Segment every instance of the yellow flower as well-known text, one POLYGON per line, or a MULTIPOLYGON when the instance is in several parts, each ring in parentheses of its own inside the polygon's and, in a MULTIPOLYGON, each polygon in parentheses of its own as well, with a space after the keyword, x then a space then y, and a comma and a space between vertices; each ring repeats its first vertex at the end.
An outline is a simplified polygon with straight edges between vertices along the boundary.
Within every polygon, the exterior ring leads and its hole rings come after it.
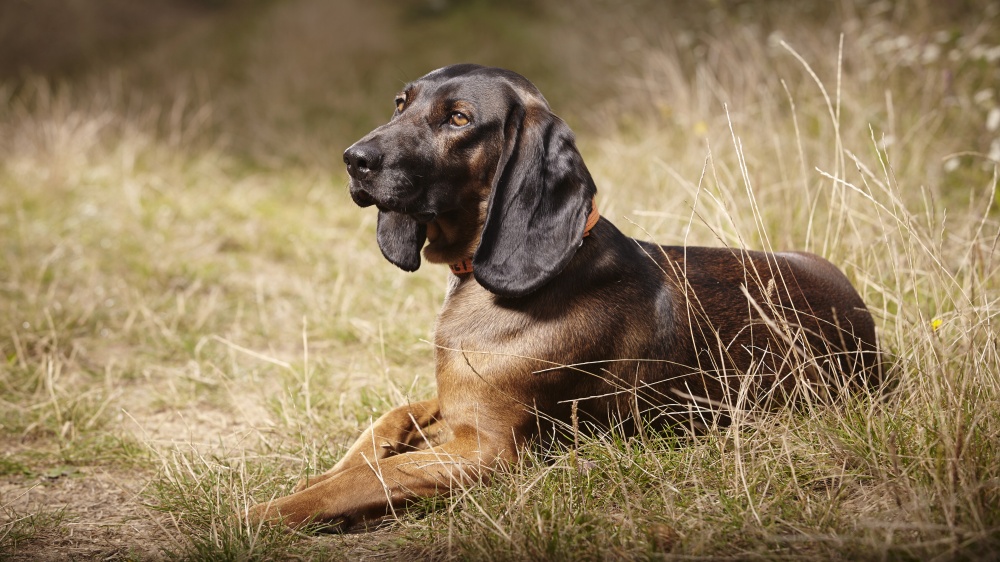
POLYGON ((931 324, 932 330, 937 331, 939 328, 943 323, 943 321, 939 318, 934 318, 931 322, 931 324))

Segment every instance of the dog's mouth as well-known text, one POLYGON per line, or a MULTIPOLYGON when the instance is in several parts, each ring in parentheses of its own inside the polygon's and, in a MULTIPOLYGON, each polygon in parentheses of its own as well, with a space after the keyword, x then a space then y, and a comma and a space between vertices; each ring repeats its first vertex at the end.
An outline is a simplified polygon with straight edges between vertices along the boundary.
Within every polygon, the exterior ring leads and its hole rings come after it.
POLYGON ((423 224, 427 224, 435 220, 437 216, 437 214, 431 211, 425 211, 412 214, 411 215, 417 222, 423 224))
POLYGON ((394 212, 410 216, 412 218, 418 223, 423 224, 429 223, 437 217, 437 213, 430 211, 411 211, 404 208, 395 208, 375 203, 376 208, 385 212, 394 212))
POLYGON ((369 192, 362 188, 354 186, 356 185, 352 180, 350 188, 350 195, 352 199, 358 206, 363 208, 371 206, 377 203, 374 197, 369 192))
POLYGON ((424 224, 430 222, 436 218, 437 212, 426 208, 427 204, 421 201, 420 192, 415 192, 410 188, 377 189, 368 187, 355 180, 350 183, 350 194, 352 199, 358 206, 363 208, 371 206, 375 206, 379 211, 388 212, 393 212, 410 216, 419 223, 424 224), (396 195, 401 193, 406 195, 396 195))
POLYGON ((402 202, 395 198, 387 198, 387 201, 380 201, 374 197, 364 189, 351 189, 351 198, 360 207, 370 207, 373 205, 380 211, 391 213, 398 213, 402 215, 406 215, 421 224, 426 224, 436 219, 438 214, 432 210, 420 208, 423 206, 413 200, 402 202))

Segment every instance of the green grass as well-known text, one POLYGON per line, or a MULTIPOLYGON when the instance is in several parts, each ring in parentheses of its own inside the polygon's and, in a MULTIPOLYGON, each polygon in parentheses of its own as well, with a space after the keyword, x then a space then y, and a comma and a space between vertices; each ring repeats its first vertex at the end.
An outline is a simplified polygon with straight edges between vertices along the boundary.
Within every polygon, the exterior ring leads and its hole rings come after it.
POLYGON ((30 540, 37 541, 52 535, 60 525, 64 522, 65 512, 61 511, 33 511, 29 513, 21 513, 14 510, 5 508, 3 511, 4 521, 0 529, 0 549, 4 552, 16 552, 19 546, 30 540))
POLYGON ((925 3, 753 4, 578 3, 558 9, 524 3, 497 10, 480 2, 458 3, 444 11, 303 1, 223 8, 106 64, 97 59, 71 80, 29 76, 0 83, 0 407, 0 559, 52 556, 123 559, 352 559, 367 556, 449 559, 661 559, 670 557, 964 559, 990 558, 1000 547, 1000 343, 997 330, 1000 129, 988 126, 990 111, 1000 111, 998 4, 973 1, 965 12, 925 3), (395 405, 433 395, 432 325, 445 288, 441 267, 404 274, 383 260, 374 241, 375 216, 349 202, 339 152, 385 117, 397 85, 441 64, 469 59, 514 67, 539 84, 556 110, 575 126, 604 214, 631 235, 667 243, 812 250, 840 265, 859 289, 876 319, 891 381, 885 397, 859 393, 834 405, 802 405, 697 436, 581 436, 578 448, 543 452, 498 475, 495 483, 424 503, 376 532, 358 535, 296 535, 242 525, 237 517, 250 505, 290 491, 297 478, 329 468, 368 422, 395 405), (350 9, 383 23, 360 28, 350 9))

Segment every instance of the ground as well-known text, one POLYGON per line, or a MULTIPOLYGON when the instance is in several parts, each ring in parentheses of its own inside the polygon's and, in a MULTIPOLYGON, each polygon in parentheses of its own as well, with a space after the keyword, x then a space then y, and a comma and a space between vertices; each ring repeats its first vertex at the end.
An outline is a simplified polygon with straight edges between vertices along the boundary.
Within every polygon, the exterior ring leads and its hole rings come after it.
POLYGON ((49 42, 61 19, 33 26, 48 3, 10 3, 0 12, 0 139, 0 559, 439 559, 892 558, 995 559, 1000 543, 1000 338, 997 334, 1000 128, 1000 3, 983 0, 948 6, 927 2, 626 2, 573 2, 557 8, 525 0, 498 7, 478 2, 161 2, 140 13, 125 3, 97 3, 49 42), (584 436, 575 448, 539 452, 499 475, 493 485, 418 506, 375 532, 351 535, 296 535, 239 523, 247 506, 289 491, 299 477, 330 467, 373 418, 391 407, 434 394, 433 326, 448 274, 442 267, 405 274, 383 260, 375 242, 375 215, 350 203, 341 156, 344 147, 387 118, 398 86, 440 65, 467 60, 515 68, 536 83, 572 128, 597 185, 600 212, 630 235, 664 243, 815 251, 844 270, 874 315, 890 381, 883 392, 854 394, 835 405, 804 404, 695 435, 584 436))

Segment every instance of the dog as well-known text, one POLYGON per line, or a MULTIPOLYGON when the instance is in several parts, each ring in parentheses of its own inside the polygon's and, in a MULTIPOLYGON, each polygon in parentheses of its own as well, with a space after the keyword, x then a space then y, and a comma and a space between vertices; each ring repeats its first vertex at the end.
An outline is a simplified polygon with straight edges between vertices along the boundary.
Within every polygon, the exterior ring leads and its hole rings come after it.
POLYGON ((575 145, 575 136, 532 83, 512 71, 461 63, 438 69, 407 85, 396 97, 393 117, 344 151, 353 202, 378 208, 377 243, 386 259, 405 271, 415 271, 423 261, 450 265, 449 285, 435 330, 437 398, 394 408, 372 424, 330 471, 302 481, 292 494, 252 507, 248 516, 255 522, 281 522, 295 529, 311 523, 342 531, 373 525, 419 498, 443 495, 456 488, 489 481, 492 472, 528 451, 566 438, 570 426, 632 434, 651 428, 702 428, 729 421, 734 412, 767 410, 797 395, 833 399, 852 385, 877 384, 881 371, 873 318, 846 276, 828 261, 806 252, 770 253, 730 248, 666 247, 625 237, 596 207, 596 186, 575 145))

